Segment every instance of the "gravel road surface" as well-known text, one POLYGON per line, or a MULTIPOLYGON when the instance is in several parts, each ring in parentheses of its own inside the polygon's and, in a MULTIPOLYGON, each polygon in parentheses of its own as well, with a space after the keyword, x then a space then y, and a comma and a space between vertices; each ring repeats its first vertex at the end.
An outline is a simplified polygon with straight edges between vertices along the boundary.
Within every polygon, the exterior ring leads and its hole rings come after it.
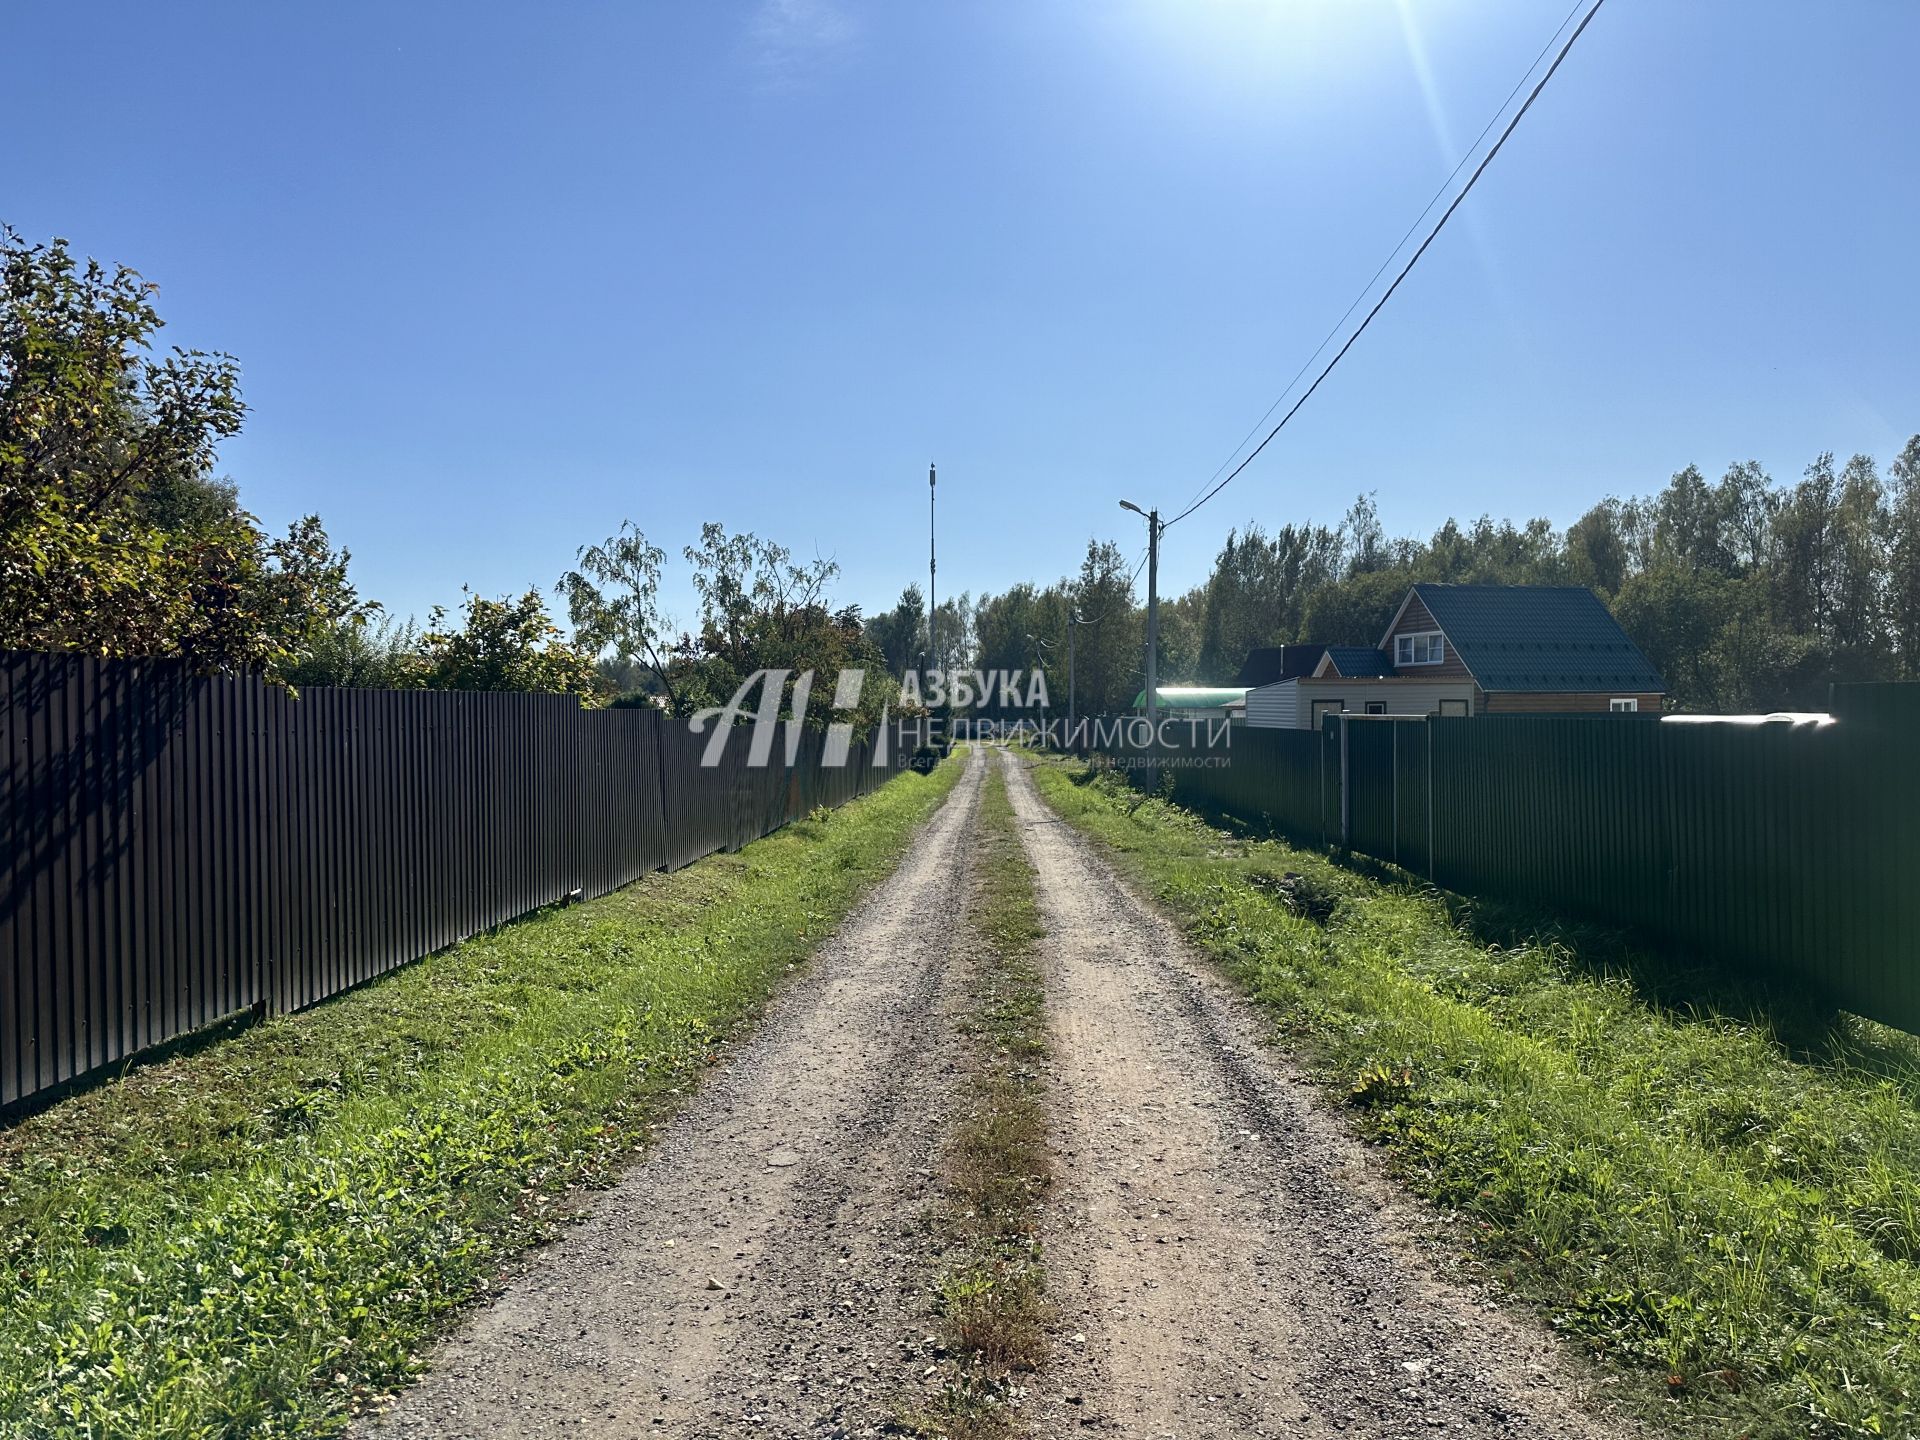
POLYGON ((1093 1433, 1147 1437, 1591 1437, 1622 1432, 1587 1420, 1580 1376, 1544 1330, 1436 1279, 1415 1242, 1422 1218, 1379 1174, 1377 1162, 1262 1037, 1251 1009, 1040 800, 1017 756, 1002 753, 1017 819, 1033 867, 1045 925, 1058 1176, 1046 1239, 1049 1283, 1066 1322, 1057 1360, 1036 1388, 1038 1436, 1093 1433))
POLYGON ((1047 1369, 1029 1380, 1022 1410, 1037 1440, 1092 1434, 1195 1440, 1230 1437, 1601 1436, 1629 1433, 1593 1420, 1592 1374, 1562 1354, 1544 1328, 1436 1275, 1416 1237, 1433 1223, 1383 1179, 1378 1161, 1263 1037, 1263 1021, 1038 798, 1017 755, 975 749, 960 783, 890 880, 861 906, 619 1184, 595 1200, 587 1218, 513 1271, 501 1296, 433 1354, 428 1375, 359 1433, 385 1437, 851 1437, 890 1434, 898 1402, 921 1392, 933 1357, 926 1310, 932 1271, 927 1225, 960 1057, 954 1022, 964 1002, 971 837, 986 763, 1003 765, 1041 903, 1051 1036, 1050 1096, 1057 1177, 1042 1238, 1060 1327, 1047 1369))
POLYGON ((735 1049, 642 1161, 594 1203, 590 1217, 529 1258, 498 1299, 430 1357, 431 1372, 361 1433, 405 1437, 855 1436, 882 1433, 909 1378, 922 1372, 929 1276, 921 1252, 956 1061, 952 1016, 961 999, 948 959, 963 917, 956 913, 986 756, 975 749, 962 780, 889 881, 878 889, 775 1000, 753 1038, 735 1049))

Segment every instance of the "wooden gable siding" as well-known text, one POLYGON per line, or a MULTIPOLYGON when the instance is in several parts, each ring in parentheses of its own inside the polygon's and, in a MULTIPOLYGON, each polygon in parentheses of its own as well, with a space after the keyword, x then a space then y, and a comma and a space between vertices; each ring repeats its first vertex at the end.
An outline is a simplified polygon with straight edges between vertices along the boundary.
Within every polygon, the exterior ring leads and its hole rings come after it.
POLYGON ((1416 592, 1409 597, 1400 617, 1389 632, 1383 647, 1397 675, 1443 680, 1448 679, 1472 679, 1471 673, 1461 660, 1451 639, 1447 638, 1447 659, 1438 665, 1413 665, 1402 668, 1396 662, 1397 637, 1403 634, 1431 633, 1442 630, 1416 592))

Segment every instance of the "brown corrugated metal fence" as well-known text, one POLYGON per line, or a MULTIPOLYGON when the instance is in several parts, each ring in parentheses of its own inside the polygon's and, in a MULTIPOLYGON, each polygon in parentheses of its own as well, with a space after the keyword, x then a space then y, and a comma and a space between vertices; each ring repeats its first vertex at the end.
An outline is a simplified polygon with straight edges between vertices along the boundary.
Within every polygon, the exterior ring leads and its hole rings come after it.
POLYGON ((910 758, 914 733, 855 739, 843 768, 824 767, 822 732, 803 730, 794 766, 785 765, 785 726, 770 767, 748 767, 745 731, 732 737, 719 766, 701 766, 707 738, 649 708, 587 711, 566 696, 310 689, 297 698, 253 678, 197 676, 178 664, 0 652, 0 1105, 12 1104, 242 1010, 294 1011, 572 893, 601 895, 647 872, 746 844, 820 805, 837 805, 877 786, 910 758))

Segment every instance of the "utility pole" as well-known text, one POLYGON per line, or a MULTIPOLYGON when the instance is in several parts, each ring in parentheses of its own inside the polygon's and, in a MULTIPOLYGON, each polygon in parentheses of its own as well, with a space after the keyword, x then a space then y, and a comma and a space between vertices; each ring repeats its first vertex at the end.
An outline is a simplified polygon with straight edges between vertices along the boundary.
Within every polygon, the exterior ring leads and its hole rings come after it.
POLYGON ((1079 617, 1070 611, 1067 620, 1067 626, 1069 657, 1069 721, 1067 735, 1071 739, 1075 726, 1075 628, 1080 622, 1079 617))
MULTIPOLYGON (((1048 653, 1051 648, 1051 642, 1028 633, 1026 639, 1040 655, 1043 669, 1048 662, 1048 653)), ((1043 735, 1046 730, 1050 719, 1051 701, 1051 693, 1049 688, 1046 702, 1043 708, 1043 735)), ((1068 637, 1071 650, 1071 636, 1068 637)))
POLYGON ((929 582, 928 605, 929 640, 929 669, 935 671, 939 670, 939 654, 937 646, 937 599, 935 591, 935 579, 937 568, 935 552, 935 493, 936 477, 935 466, 930 462, 929 471, 929 582))
POLYGON ((1157 510, 1146 511, 1128 501, 1121 500, 1121 507, 1146 517, 1149 527, 1147 639, 1145 668, 1146 678, 1145 696, 1147 717, 1152 735, 1157 741, 1157 638, 1158 628, 1157 605, 1157 550, 1161 527, 1157 510))
POLYGON ((1160 526, 1157 509, 1149 512, 1148 608, 1146 674, 1148 721, 1156 743, 1158 738, 1157 651, 1158 625, 1157 602, 1157 555, 1160 526))

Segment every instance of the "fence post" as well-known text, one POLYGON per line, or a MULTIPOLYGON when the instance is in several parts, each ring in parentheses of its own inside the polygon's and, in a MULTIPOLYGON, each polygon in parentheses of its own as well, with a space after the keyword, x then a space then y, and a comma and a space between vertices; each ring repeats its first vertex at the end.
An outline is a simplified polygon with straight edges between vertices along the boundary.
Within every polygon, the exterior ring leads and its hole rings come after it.
POLYGON ((669 743, 666 733, 665 714, 657 714, 653 729, 653 751, 656 765, 661 831, 666 859, 662 869, 670 872, 679 868, 678 855, 674 847, 671 826, 672 811, 668 793, 668 776, 670 765, 667 750, 669 743))
POLYGON ((1350 813, 1351 797, 1349 751, 1349 717, 1342 713, 1337 718, 1340 741, 1340 838, 1342 851, 1350 850, 1350 813))
POLYGON ((1398 789, 1400 774, 1398 759, 1398 738, 1400 723, 1396 720, 1388 720, 1391 735, 1390 768, 1393 806, 1392 817, 1393 840, 1392 845, 1392 858, 1395 864, 1399 863, 1398 845, 1400 822, 1400 811, 1398 789))
POLYGON ((1325 794, 1329 729, 1324 716, 1318 734, 1318 743, 1315 748, 1318 762, 1317 809, 1320 832, 1320 841, 1323 846, 1329 844, 1330 834, 1325 794))
POLYGON ((1433 748, 1434 722, 1437 717, 1431 714, 1426 717, 1427 759, 1426 773, 1427 789, 1427 840, 1430 882, 1435 880, 1437 865, 1435 850, 1434 771, 1433 748))

